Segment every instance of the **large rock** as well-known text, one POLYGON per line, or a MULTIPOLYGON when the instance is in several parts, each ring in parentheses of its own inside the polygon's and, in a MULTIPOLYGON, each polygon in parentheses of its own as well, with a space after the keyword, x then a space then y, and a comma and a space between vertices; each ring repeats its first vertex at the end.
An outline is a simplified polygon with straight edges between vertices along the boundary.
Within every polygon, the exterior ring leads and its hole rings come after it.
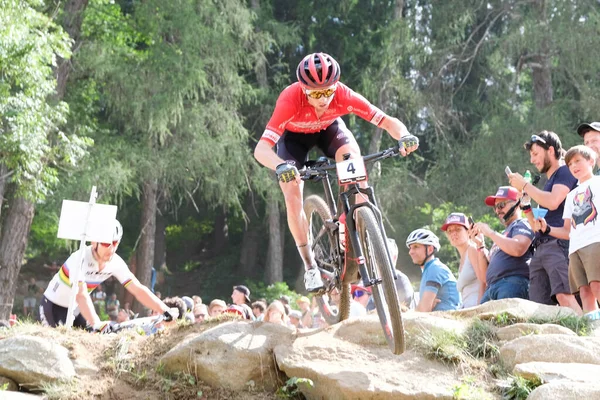
POLYGON ((558 381, 539 386, 528 396, 527 400, 583 400, 600 400, 600 384, 574 382, 566 381, 558 381))
MULTIPOLYGON (((367 316, 356 318, 352 318, 335 325, 327 330, 329 333, 336 337, 356 344, 370 346, 368 345, 383 346, 387 343, 379 320, 377 314, 371 314, 367 316)), ((463 334, 468 326, 463 320, 457 320, 438 313, 425 313, 410 311, 402 314, 404 329, 409 337, 411 335, 417 336, 422 335, 424 331, 430 333, 442 331, 463 334)), ((304 336, 303 333, 298 336, 304 336)))
POLYGON ((561 334, 559 335, 536 335, 524 336, 513 340, 507 343, 500 348, 500 356, 505 365, 511 369, 517 364, 539 361, 544 362, 571 363, 573 362, 600 365, 600 338, 592 337, 573 337, 561 334))
POLYGON ((47 396, 37 395, 27 393, 19 392, 7 392, 4 391, 0 392, 0 399, 5 400, 47 400, 47 396))
POLYGON ((1 388, 6 385, 5 391, 14 391, 18 390, 18 385, 14 380, 4 377, 0 376, 0 388, 1 388))
POLYGON ((490 301, 478 306, 460 310, 452 311, 446 311, 447 314, 463 318, 469 318, 478 317, 481 319, 490 319, 500 314, 504 313, 516 320, 521 321, 526 321, 531 318, 550 319, 567 316, 578 316, 571 308, 545 305, 526 300, 517 298, 511 298, 494 301, 490 301))
POLYGON ((505 341, 509 341, 522 336, 534 334, 538 335, 541 334, 562 334, 570 336, 577 336, 577 334, 571 330, 560 325, 552 324, 517 323, 517 324, 504 327, 498 329, 497 334, 498 339, 505 341))
POLYGON ((252 323, 240 321, 221 324, 179 344, 161 358, 166 372, 174 372, 183 371, 188 372, 212 386, 227 388, 233 390, 242 390, 251 386, 264 390, 274 390, 279 386, 278 373, 273 358, 273 347, 277 345, 289 346, 293 340, 294 334, 292 329, 275 324, 258 322, 252 323))
POLYGON ((541 362, 528 362, 530 363, 517 364, 513 370, 513 374, 521 376, 527 379, 531 380, 537 377, 544 383, 549 383, 555 381, 566 380, 580 382, 597 383, 600 375, 600 365, 596 365, 576 363, 563 363, 541 362))
POLYGON ((453 399, 453 387, 460 384, 457 371, 438 362, 428 360, 410 349, 400 356, 392 355, 381 333, 381 326, 376 318, 367 317, 348 321, 325 330, 300 337, 290 346, 278 346, 274 349, 278 366, 289 377, 307 378, 313 381, 313 387, 303 384, 299 387, 304 395, 310 399, 453 399))
POLYGON ((0 341, 0 375, 10 378, 22 386, 29 387, 37 387, 43 382, 52 382, 61 379, 69 379, 75 376, 75 372, 73 364, 69 357, 67 349, 50 340, 32 336, 21 336, 8 338, 0 341))

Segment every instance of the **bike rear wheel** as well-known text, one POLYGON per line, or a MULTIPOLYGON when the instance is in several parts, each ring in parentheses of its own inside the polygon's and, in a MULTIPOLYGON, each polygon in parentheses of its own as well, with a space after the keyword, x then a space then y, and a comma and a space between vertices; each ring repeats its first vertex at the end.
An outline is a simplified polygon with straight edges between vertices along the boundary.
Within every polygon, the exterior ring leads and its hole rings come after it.
POLYGON ((390 259, 386 250, 386 244, 379 225, 372 210, 367 207, 359 207, 356 212, 356 227, 367 269, 371 279, 382 280, 377 284, 371 286, 374 300, 379 318, 388 344, 394 354, 402 354, 405 350, 403 322, 390 259))
POLYGON ((343 266, 343 256, 340 252, 338 244, 338 237, 327 225, 333 223, 333 217, 325 201, 317 195, 311 195, 304 200, 304 209, 309 225, 309 237, 317 264, 331 275, 330 279, 323 278, 326 289, 325 293, 316 295, 316 299, 320 312, 327 323, 332 325, 348 318, 350 309, 350 285, 342 283, 341 275, 343 266))

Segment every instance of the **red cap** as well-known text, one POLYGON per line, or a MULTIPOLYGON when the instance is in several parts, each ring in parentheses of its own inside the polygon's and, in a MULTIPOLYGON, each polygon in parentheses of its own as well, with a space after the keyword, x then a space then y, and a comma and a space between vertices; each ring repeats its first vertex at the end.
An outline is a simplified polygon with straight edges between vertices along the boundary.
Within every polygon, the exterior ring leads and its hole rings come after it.
POLYGON ((503 186, 499 187, 495 195, 486 197, 485 204, 489 206, 495 206, 495 199, 506 199, 516 201, 519 197, 519 192, 514 188, 510 186, 503 186))
POLYGON ((372 293, 372 291, 370 287, 368 288, 366 288, 362 285, 358 284, 354 284, 352 285, 351 286, 351 294, 353 295, 356 290, 361 290, 365 291, 369 293, 372 293))
POLYGON ((446 231, 448 226, 451 225, 459 225, 463 226, 467 229, 469 229, 470 225, 467 218, 465 214, 461 213, 451 213, 447 218, 445 222, 441 227, 441 231, 446 231))

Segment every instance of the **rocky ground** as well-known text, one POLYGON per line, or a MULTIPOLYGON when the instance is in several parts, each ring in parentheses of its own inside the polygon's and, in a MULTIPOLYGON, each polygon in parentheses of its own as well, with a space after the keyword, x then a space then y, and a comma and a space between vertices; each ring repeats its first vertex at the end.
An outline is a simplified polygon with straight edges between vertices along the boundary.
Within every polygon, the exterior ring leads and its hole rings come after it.
POLYGON ((142 336, 134 332, 104 335, 61 329, 45 329, 37 325, 24 325, 0 333, 0 373, 7 389, 21 388, 20 392, 0 392, 0 398, 16 399, 25 394, 52 399, 269 399, 284 398, 333 399, 600 399, 600 329, 563 308, 538 305, 529 301, 510 299, 455 312, 427 314, 412 312, 404 313, 407 347, 405 354, 396 357, 389 351, 376 316, 350 320, 322 330, 299 332, 273 324, 238 321, 217 321, 195 326, 177 325, 156 336, 142 336))

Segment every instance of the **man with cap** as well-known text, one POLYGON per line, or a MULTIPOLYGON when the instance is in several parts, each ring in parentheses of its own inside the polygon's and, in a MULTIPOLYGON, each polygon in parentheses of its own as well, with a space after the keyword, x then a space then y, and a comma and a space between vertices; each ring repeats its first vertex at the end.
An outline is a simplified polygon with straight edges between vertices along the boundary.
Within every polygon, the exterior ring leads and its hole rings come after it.
POLYGON ((597 167, 596 171, 596 175, 600 175, 600 122, 592 122, 590 123, 583 123, 579 125, 577 129, 577 133, 582 137, 584 141, 584 145, 590 148, 597 153, 596 162, 597 167))
MULTIPOLYGON (((568 252, 569 244, 568 240, 558 239, 549 235, 550 227, 563 227, 563 219, 564 205, 567 194, 577 186, 577 181, 563 161, 564 150, 557 134, 549 131, 542 131, 536 135, 532 135, 529 141, 525 143, 524 147, 530 154, 530 161, 537 168, 539 172, 546 175, 547 179, 543 189, 538 189, 527 181, 518 173, 509 174, 510 185, 519 191, 525 193, 540 206, 548 210, 545 219, 549 228, 544 232, 536 232, 533 244, 535 251, 530 263, 530 280, 529 299, 539 303, 553 305, 557 303, 581 313, 581 309, 570 289, 568 277, 568 252)), ((533 224, 533 214, 526 209, 531 207, 525 204, 523 208, 526 213, 530 224, 533 224)))
MULTIPOLYGON (((519 193, 515 188, 507 186, 498 187, 496 194, 485 199, 485 204, 494 208, 495 213, 506 228, 502 233, 494 231, 487 223, 476 222, 473 228, 475 234, 481 233, 492 241, 492 245, 487 256, 483 262, 487 261, 486 276, 486 282, 487 288, 481 300, 481 304, 491 300, 498 300, 506 298, 528 298, 529 280, 529 265, 532 255, 530 249, 534 234, 526 220, 520 217, 517 211, 518 205, 519 193)), ((477 249, 486 252, 485 247, 477 249)))
POLYGON ((246 286, 242 285, 238 285, 233 287, 233 291, 231 297, 234 305, 240 306, 244 311, 244 319, 254 320, 253 312, 252 312, 250 296, 250 290, 246 286))
POLYGON ((356 284, 358 285, 351 285, 351 290, 352 300, 350 304, 350 310, 349 317, 358 317, 362 316, 367 315, 367 305, 372 295, 371 288, 365 288, 364 286, 356 284))

